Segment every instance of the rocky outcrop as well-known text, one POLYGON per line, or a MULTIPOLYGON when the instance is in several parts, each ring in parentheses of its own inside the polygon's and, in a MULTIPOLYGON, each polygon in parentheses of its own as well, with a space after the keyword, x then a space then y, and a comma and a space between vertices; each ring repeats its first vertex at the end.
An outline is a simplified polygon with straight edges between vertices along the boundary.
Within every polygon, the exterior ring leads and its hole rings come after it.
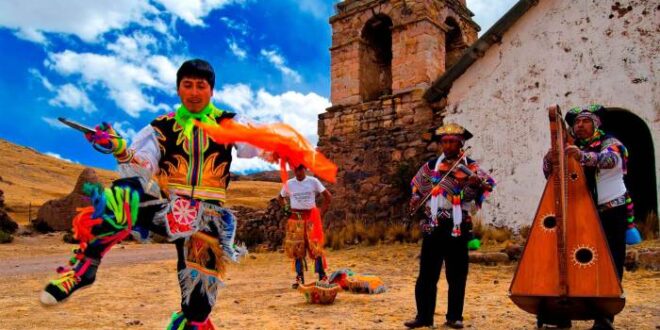
POLYGON ((12 234, 16 232, 18 228, 18 224, 11 218, 5 209, 4 200, 4 192, 0 189, 0 231, 10 234, 12 234))
POLYGON ((252 248, 258 245, 266 248, 269 250, 277 250, 283 243, 285 233, 286 217, 281 207, 276 199, 271 199, 266 210, 258 210, 237 206, 231 208, 238 220, 238 224, 236 236, 236 240, 246 244, 248 248, 252 248))
POLYGON ((83 193, 83 185, 86 183, 99 183, 100 181, 95 171, 91 168, 85 168, 81 173, 72 192, 68 195, 60 199, 52 200, 48 201, 40 208, 36 219, 32 220, 33 227, 42 230, 48 230, 63 231, 72 229, 72 219, 76 213, 76 209, 83 207, 90 206, 90 201, 83 193))

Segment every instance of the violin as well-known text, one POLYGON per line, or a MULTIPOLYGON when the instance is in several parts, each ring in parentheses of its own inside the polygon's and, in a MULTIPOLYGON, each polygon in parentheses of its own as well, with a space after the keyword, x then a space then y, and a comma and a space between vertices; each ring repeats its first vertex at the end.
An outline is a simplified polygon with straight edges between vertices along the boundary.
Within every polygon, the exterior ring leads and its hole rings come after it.
POLYGON ((461 152, 460 157, 455 161, 450 164, 443 162, 440 165, 440 171, 446 172, 443 176, 439 181, 425 196, 411 211, 409 215, 412 217, 419 209, 428 199, 431 195, 434 188, 439 187, 448 176, 453 173, 455 177, 459 178, 459 174, 463 178, 465 178, 476 174, 472 171, 466 166, 462 162, 467 155, 467 151, 472 147, 470 145, 461 152), (458 168, 460 170, 455 172, 458 168))

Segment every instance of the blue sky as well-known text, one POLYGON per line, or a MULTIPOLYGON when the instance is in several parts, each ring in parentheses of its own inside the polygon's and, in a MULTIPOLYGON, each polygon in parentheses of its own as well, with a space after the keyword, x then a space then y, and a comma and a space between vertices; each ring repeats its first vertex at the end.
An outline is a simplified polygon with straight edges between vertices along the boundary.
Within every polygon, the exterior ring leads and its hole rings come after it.
MULTIPOLYGON (((173 110, 178 103, 175 91, 175 70, 186 59, 197 57, 209 60, 216 70, 215 102, 219 107, 246 115, 260 122, 284 121, 299 130, 313 142, 317 140, 316 116, 329 106, 330 84, 329 76, 331 31, 328 19, 334 12, 335 0, 105 0, 99 1, 77 0, 2 0, 0 6, 0 106, 0 138, 33 148, 51 156, 87 165, 111 169, 115 167, 114 159, 94 151, 80 134, 59 124, 55 118, 66 117, 92 126, 102 121, 110 122, 128 139, 158 115, 173 110)), ((475 14, 475 19, 484 32, 514 4, 515 0, 468 0, 467 5, 475 14)), ((269 165, 255 159, 235 161, 233 171, 242 172, 266 169, 269 165)))

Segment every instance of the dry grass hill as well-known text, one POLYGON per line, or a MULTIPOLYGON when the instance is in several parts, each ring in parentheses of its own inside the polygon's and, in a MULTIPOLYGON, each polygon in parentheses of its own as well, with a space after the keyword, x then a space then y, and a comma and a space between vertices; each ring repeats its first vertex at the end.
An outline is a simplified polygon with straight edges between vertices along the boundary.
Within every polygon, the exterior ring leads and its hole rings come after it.
MULTIPOLYGON (((86 167, 83 165, 70 163, 38 152, 30 148, 14 144, 4 140, 0 139, 0 190, 4 191, 5 203, 13 219, 23 225, 28 223, 30 209, 34 218, 39 207, 48 200, 59 198, 64 196, 71 192, 80 173, 86 167)), ((276 195, 280 188, 279 182, 249 181, 249 177, 241 177, 241 181, 232 181, 229 192, 229 206, 239 205, 254 208, 265 208, 268 201, 276 195)), ((107 184, 117 177, 116 172, 95 168, 95 170, 103 182, 107 184)))

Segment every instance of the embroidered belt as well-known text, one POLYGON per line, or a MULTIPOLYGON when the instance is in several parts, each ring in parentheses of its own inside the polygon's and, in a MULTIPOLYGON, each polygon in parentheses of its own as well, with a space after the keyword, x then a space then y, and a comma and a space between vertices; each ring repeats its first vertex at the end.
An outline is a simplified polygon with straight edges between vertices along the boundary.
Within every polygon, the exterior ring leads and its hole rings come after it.
POLYGON ((621 206, 626 204, 626 195, 623 195, 605 203, 599 205, 598 207, 598 211, 600 212, 616 207, 621 206))
MULTIPOLYGON (((199 186, 195 186, 194 190, 194 194, 193 198, 197 200, 216 201, 224 205, 226 198, 226 189, 217 187, 199 186)), ((167 187, 171 193, 173 193, 179 196, 190 196, 193 191, 192 186, 173 183, 168 183, 167 187)))

